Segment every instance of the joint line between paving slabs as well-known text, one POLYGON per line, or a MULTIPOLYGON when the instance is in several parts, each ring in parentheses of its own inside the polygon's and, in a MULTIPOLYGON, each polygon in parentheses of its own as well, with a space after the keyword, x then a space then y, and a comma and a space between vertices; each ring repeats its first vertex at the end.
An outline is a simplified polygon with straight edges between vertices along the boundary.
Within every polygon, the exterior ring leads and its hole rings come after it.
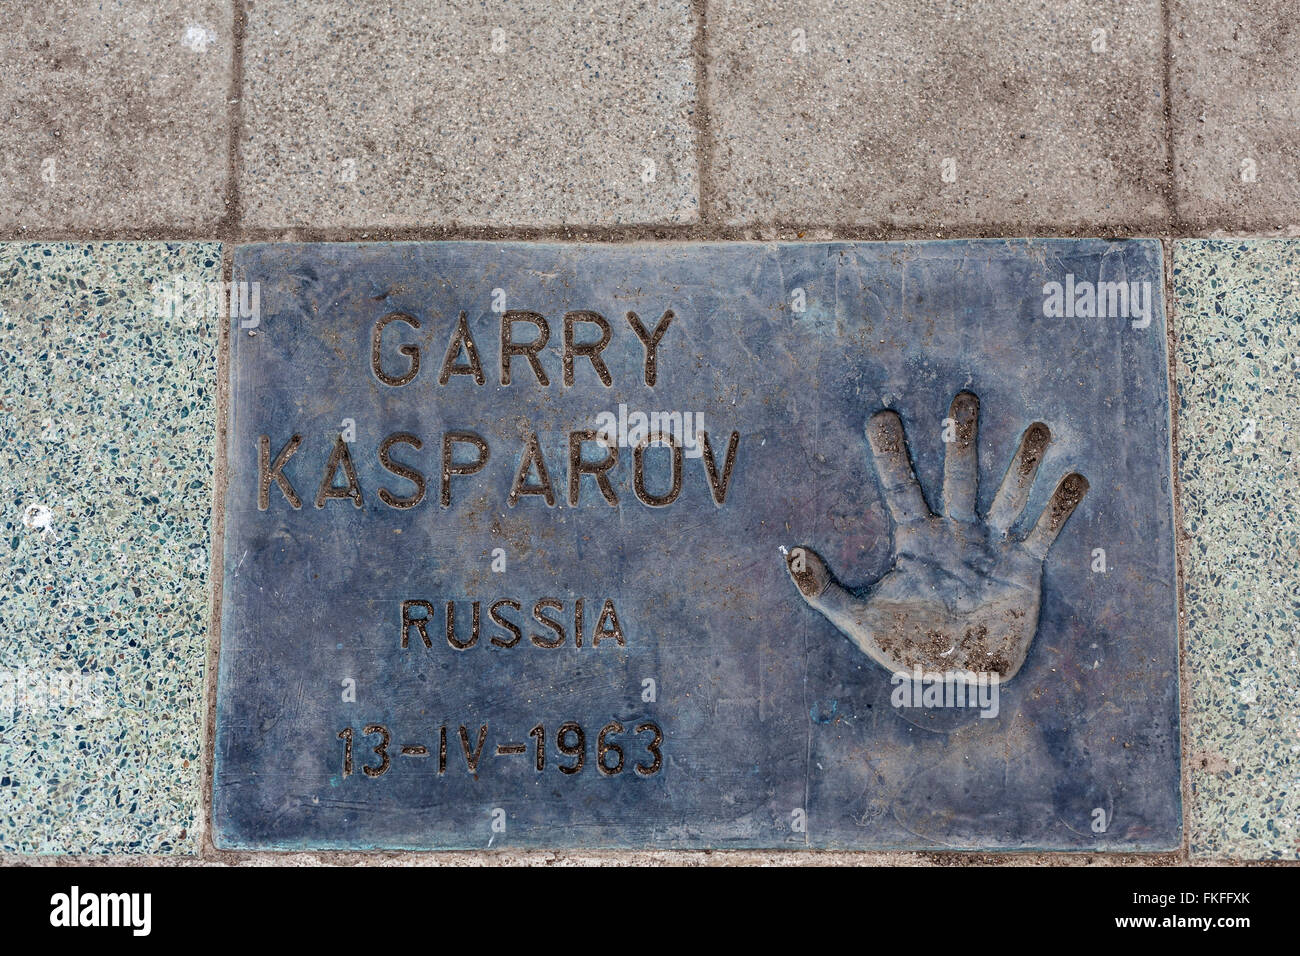
POLYGON ((532 227, 458 226, 311 228, 307 227, 251 228, 215 222, 210 228, 188 229, 149 226, 118 229, 54 229, 36 234, 30 229, 0 233, 0 242, 221 242, 236 245, 259 243, 359 243, 393 241, 477 241, 611 244, 703 242, 896 242, 963 239, 1097 239, 1108 241, 1147 239, 1175 242, 1190 239, 1225 238, 1236 240, 1300 239, 1300 226, 1270 223, 1210 224, 1199 230, 1156 228, 1105 227, 1094 224, 1075 228, 1002 224, 948 228, 853 225, 812 222, 737 226, 712 225, 612 225, 532 227))
POLYGON ((230 85, 227 95, 228 122, 227 157, 227 185, 224 196, 226 208, 218 229, 223 242, 235 243, 239 241, 243 217, 243 206, 241 192, 243 115, 243 88, 245 31, 247 20, 245 0, 233 0, 231 68, 230 85))
MULTIPOLYGON (((230 399, 229 395, 230 321, 221 321, 216 343, 215 424, 213 439, 213 472, 211 530, 210 615, 204 681, 204 721, 203 732, 204 748, 200 786, 199 857, 212 859, 216 851, 212 839, 212 803, 215 757, 216 694, 221 633, 222 604, 224 583, 224 535, 227 476, 227 447, 230 399)), ((222 243, 222 278, 226 288, 232 288, 234 246, 222 243)))
MULTIPOLYGON (((227 436, 230 402, 229 390, 230 324, 228 320, 219 322, 215 368, 215 402, 213 444, 210 589, 208 644, 205 658, 203 722, 204 753, 201 763, 198 857, 208 860, 217 858, 212 832, 212 803, 215 766, 215 734, 218 666, 221 641, 222 604, 224 583, 224 537, 227 458, 227 436)), ((233 255, 240 238, 243 211, 240 187, 242 165, 243 95, 243 64, 246 15, 245 0, 232 0, 232 25, 231 78, 228 94, 227 185, 224 197, 226 209, 218 231, 222 245, 221 264, 223 288, 233 288, 233 255)))
POLYGON ((1173 280, 1175 245, 1173 241, 1165 241, 1163 258, 1167 361, 1167 386, 1169 393, 1169 438, 1173 518, 1176 612, 1176 629, 1178 649, 1178 662, 1180 786, 1182 831, 1180 852, 1183 860, 1190 860, 1190 836, 1192 827, 1191 744, 1189 728, 1190 708, 1190 673, 1187 655, 1187 633, 1184 609, 1185 561, 1179 449, 1179 424, 1176 368, 1178 355, 1175 313, 1177 305, 1173 280))
POLYGON ((708 83, 709 75, 707 30, 708 26, 708 0, 691 0, 695 19, 692 49, 696 72, 695 83, 696 94, 693 126, 696 138, 695 151, 697 167, 696 173, 698 212, 698 223, 706 228, 714 222, 716 205, 713 172, 713 158, 714 148, 708 83))
POLYGON ((1182 223, 1178 200, 1178 191, 1175 179, 1175 162, 1173 134, 1172 89, 1172 0, 1161 0, 1162 46, 1161 50, 1162 66, 1162 116, 1165 153, 1165 174, 1164 189, 1168 220, 1168 229, 1171 234, 1178 234, 1182 223))

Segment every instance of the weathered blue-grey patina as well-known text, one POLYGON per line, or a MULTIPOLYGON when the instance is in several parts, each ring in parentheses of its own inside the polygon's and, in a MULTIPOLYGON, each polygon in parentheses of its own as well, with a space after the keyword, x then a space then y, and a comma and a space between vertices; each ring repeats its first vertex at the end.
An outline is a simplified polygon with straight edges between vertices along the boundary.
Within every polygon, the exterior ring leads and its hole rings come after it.
POLYGON ((1177 644, 1165 321, 1159 243, 1049 240, 858 244, 550 245, 504 244, 258 245, 237 250, 231 391, 223 614, 213 793, 218 847, 827 847, 1174 848, 1180 840, 1177 644))

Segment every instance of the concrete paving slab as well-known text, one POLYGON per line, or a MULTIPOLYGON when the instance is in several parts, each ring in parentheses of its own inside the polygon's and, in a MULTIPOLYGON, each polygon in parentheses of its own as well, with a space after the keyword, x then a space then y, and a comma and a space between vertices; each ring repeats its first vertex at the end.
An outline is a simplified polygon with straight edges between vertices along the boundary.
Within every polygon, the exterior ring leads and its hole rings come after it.
POLYGON ((222 0, 127 0, 96 4, 67 0, 23 0, 4 4, 0 48, 0 227, 15 235, 29 229, 34 239, 67 230, 185 230, 215 227, 224 214, 229 150, 228 100, 232 55, 232 10, 222 0))
POLYGON ((0 244, 0 622, 0 850, 30 854, 116 853, 187 854, 198 850, 199 774, 209 593, 209 526, 213 477, 215 328, 195 293, 221 278, 218 244, 0 244), (180 310, 166 308, 163 292, 184 281, 180 310))
POLYGON ((1181 217, 1194 231, 1300 227, 1300 32, 1294 0, 1171 0, 1171 91, 1177 208, 1181 217))
POLYGON ((299 0, 261 0, 249 5, 244 54, 244 130, 240 183, 246 223, 255 227, 311 225, 317 227, 690 223, 698 217, 698 184, 693 113, 695 106, 694 21, 688 0, 627 4, 612 0, 571 0, 558 4, 453 3, 432 5, 412 0, 382 6, 299 0))
POLYGON ((1193 855, 1264 859, 1300 857, 1300 711, 1295 688, 1300 685, 1300 524, 1295 509, 1300 497, 1300 428, 1294 414, 1300 402, 1300 370, 1293 346, 1300 334, 1300 241, 1187 240, 1176 244, 1174 253, 1181 496, 1184 517, 1185 605, 1190 692, 1189 743, 1192 786, 1190 844, 1193 855))
POLYGON ((1167 212, 1162 84, 1162 23, 1158 0, 1025 4, 1017 0, 936 6, 925 0, 858 5, 819 0, 719 0, 708 5, 708 85, 719 219, 732 224, 813 222, 884 228, 967 229, 1015 234, 1018 229, 1144 228, 1158 225, 1167 212))

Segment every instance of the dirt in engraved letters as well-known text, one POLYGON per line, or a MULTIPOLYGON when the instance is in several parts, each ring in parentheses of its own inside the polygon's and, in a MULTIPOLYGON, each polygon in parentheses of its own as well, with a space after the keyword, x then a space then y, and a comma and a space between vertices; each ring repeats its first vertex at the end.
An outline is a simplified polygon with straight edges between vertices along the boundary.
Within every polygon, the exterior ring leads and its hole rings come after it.
MULTIPOLYGON (((734 430, 723 438, 700 428, 688 438, 680 433, 685 412, 656 412, 649 416, 637 411, 618 426, 617 437, 606 428, 571 428, 564 435, 542 437, 522 416, 516 422, 521 450, 505 504, 513 509, 523 497, 536 496, 552 509, 561 505, 554 478, 563 474, 556 460, 567 462, 567 505, 579 506, 583 487, 592 486, 610 507, 618 507, 621 493, 615 484, 631 470, 631 491, 640 502, 653 508, 676 504, 686 484, 687 456, 700 458, 701 467, 688 469, 698 482, 702 477, 716 506, 725 505, 742 435, 734 430), (671 465, 669 487, 658 493, 648 487, 646 459, 652 445, 667 448, 671 465), (561 459, 557 446, 568 451, 561 459)), ((552 336, 547 317, 531 311, 509 310, 500 317, 499 386, 532 381, 544 389, 554 381, 543 361, 543 348, 552 336), (531 342, 515 342, 516 324, 535 329, 531 342), (517 362, 512 373, 512 357, 526 360, 527 373, 517 362)), ((560 388, 575 388, 578 359, 585 359, 600 382, 610 387, 614 380, 601 354, 613 337, 612 325, 598 312, 575 309, 563 314, 560 388), (595 326, 602 332, 598 341, 578 342, 576 329, 579 324, 595 326)), ((374 322, 370 339, 369 372, 384 386, 395 389, 411 385, 428 365, 416 340, 388 342, 403 361, 385 361, 385 330, 429 331, 417 316, 402 312, 391 312, 374 322)), ((489 441, 473 429, 445 430, 434 446, 442 449, 437 475, 437 499, 443 509, 452 507, 454 481, 470 488, 494 457, 489 441)), ((276 443, 278 451, 273 457, 271 435, 259 435, 258 510, 270 510, 272 483, 295 511, 303 507, 289 462, 306 446, 310 455, 321 443, 296 432, 276 443)), ((405 445, 420 453, 429 442, 418 434, 398 430, 381 439, 373 456, 385 471, 411 484, 410 494, 399 496, 385 487, 378 488, 378 501, 390 508, 407 511, 425 503, 429 485, 425 469, 393 459, 394 445, 405 445)), ((331 502, 347 498, 357 510, 366 507, 367 495, 347 439, 340 434, 328 439, 333 449, 324 463, 314 505, 319 510, 331 502)), ((467 376, 479 387, 489 382, 465 312, 461 311, 435 381, 445 387, 454 376, 467 376)), ((650 332, 634 311, 624 317, 644 350, 641 382, 653 387, 659 375, 659 346, 675 317, 669 308, 650 332)))

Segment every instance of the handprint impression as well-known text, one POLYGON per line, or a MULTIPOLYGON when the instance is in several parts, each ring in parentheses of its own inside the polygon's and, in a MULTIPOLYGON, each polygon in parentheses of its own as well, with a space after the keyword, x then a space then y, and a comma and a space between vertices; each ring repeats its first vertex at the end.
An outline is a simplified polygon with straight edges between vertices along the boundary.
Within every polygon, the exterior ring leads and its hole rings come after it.
POLYGON ((1043 561, 1056 537, 1090 486, 1077 472, 1064 476, 1031 531, 1020 541, 1007 533, 1022 512, 1051 437, 1046 424, 1030 424, 984 519, 976 515, 978 476, 977 437, 979 402, 974 393, 960 392, 951 403, 955 439, 947 443, 943 481, 943 515, 934 515, 927 505, 911 463, 902 422, 894 411, 879 411, 866 424, 866 434, 884 498, 894 524, 892 568, 873 584, 852 591, 839 584, 816 553, 805 547, 794 548, 786 557, 789 573, 808 604, 817 609, 869 657, 892 672, 911 671, 918 665, 925 672, 968 671, 1010 679, 1020 670, 1038 627, 1043 561))

